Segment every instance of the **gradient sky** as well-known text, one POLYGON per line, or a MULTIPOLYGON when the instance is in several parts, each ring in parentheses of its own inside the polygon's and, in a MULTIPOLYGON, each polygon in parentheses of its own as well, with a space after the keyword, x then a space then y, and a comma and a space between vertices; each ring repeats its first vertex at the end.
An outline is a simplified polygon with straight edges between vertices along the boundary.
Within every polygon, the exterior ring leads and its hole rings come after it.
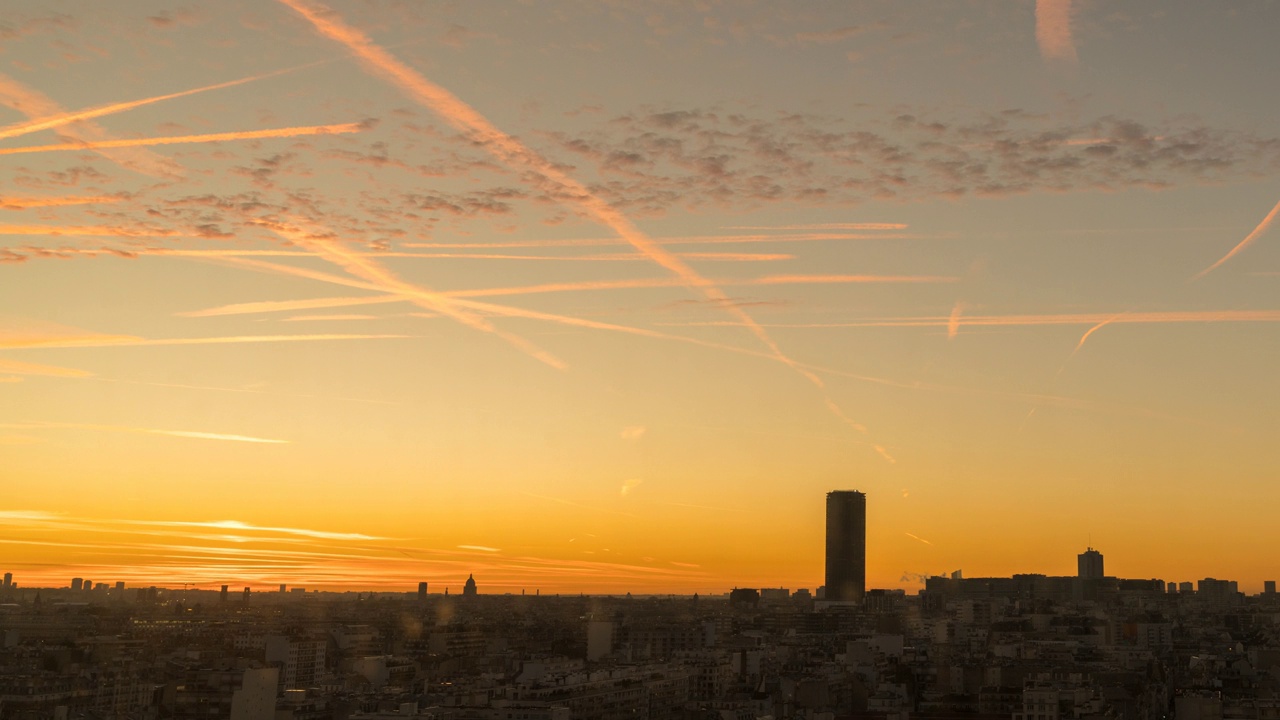
POLYGON ((226 2, 22 3, 0 22, 0 566, 27 587, 85 577, 106 583, 412 589, 420 579, 456 592, 471 571, 485 592, 683 592, 821 584, 824 492, 857 488, 869 494, 868 586, 913 588, 928 574, 1074 573, 1076 553, 1098 547, 1112 575, 1181 581, 1226 576, 1252 592, 1279 576, 1280 423, 1280 228, 1269 228, 1280 207, 1280 99, 1269 81, 1280 64, 1280 3, 1268 1, 710 2, 226 2))

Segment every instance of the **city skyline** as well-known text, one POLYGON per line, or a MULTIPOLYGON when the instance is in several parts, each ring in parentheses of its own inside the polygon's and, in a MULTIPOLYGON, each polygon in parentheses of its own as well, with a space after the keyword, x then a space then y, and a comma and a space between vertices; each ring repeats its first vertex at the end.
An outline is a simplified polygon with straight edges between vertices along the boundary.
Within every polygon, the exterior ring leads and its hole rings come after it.
MULTIPOLYGON (((815 598, 837 606, 857 607, 863 605, 869 589, 882 593, 888 588, 867 588, 865 576, 867 550, 865 541, 867 500, 865 493, 853 490, 834 490, 826 494, 826 540, 824 550, 824 584, 813 589, 809 586, 749 588, 758 598, 761 592, 781 592, 784 597, 815 598)), ((1209 576, 1194 581, 1153 578, 1119 578, 1105 573, 1103 553, 1090 546, 1077 556, 1076 574, 1058 575, 1028 569, 1005 578, 1015 580, 1034 577, 1050 580, 1076 580, 1075 593, 1095 593, 1101 581, 1137 582, 1146 585, 1153 582, 1170 594, 1187 593, 1193 586, 1210 587, 1210 593, 1229 587, 1232 594, 1238 591, 1239 581, 1209 576)), ((108 595, 117 602, 127 602, 126 591, 155 593, 157 589, 176 591, 176 587, 169 585, 126 588, 125 581, 96 582, 90 578, 73 577, 67 586, 21 587, 11 572, 5 572, 1 589, 7 591, 18 589, 24 591, 45 589, 108 595)), ((922 592, 929 582, 980 582, 993 579, 989 577, 963 577, 963 568, 951 572, 900 578, 900 582, 915 581, 922 592)), ((414 595, 421 601, 428 599, 431 582, 419 580, 414 591, 387 586, 341 588, 347 592, 376 592, 392 595, 414 595)), ((480 595, 473 571, 468 573, 458 596, 465 598, 480 595)), ((277 597, 289 597, 309 590, 283 582, 278 584, 277 597)), ((181 590, 214 591, 209 583, 182 582, 181 590)), ((435 576, 436 588, 443 584, 443 597, 451 594, 450 577, 435 576)), ((505 591, 492 594, 506 596, 525 596, 529 588, 521 587, 518 593, 503 585, 498 585, 505 591)), ((732 591, 710 588, 711 594, 729 598, 741 591, 736 585, 732 591)), ((1264 580, 1258 594, 1274 594, 1275 580, 1264 580)), ((227 601, 230 583, 218 585, 221 601, 227 601)), ((611 597, 631 597, 635 592, 593 593, 611 597)), ((244 602, 248 602, 254 586, 246 585, 242 588, 244 602)), ((334 592, 334 586, 312 587, 312 592, 334 592)), ((675 596, 666 592, 642 593, 638 596, 675 596)), ((540 596, 541 588, 535 586, 533 596, 540 596)), ((1097 599, 1082 595, 1076 599, 1097 599)))
POLYGON ((0 566, 25 584, 85 578, 151 585, 404 589, 474 572, 485 592, 694 593, 737 586, 816 588, 824 576, 825 492, 854 486, 867 493, 865 588, 916 588, 926 575, 1074 574, 1082 547, 1105 548, 1109 574, 1183 582, 1225 576, 1252 593, 1280 574, 1277 465, 1270 438, 1280 421, 1276 375, 1280 97, 1258 90, 1259 68, 1280 66, 1276 3, 1133 2, 1122 9, 1069 0, 937 5, 931 2, 499 5, 284 0, 183 5, 138 0, 104 7, 57 1, 12 9, 0 30, 0 489, 0 566))

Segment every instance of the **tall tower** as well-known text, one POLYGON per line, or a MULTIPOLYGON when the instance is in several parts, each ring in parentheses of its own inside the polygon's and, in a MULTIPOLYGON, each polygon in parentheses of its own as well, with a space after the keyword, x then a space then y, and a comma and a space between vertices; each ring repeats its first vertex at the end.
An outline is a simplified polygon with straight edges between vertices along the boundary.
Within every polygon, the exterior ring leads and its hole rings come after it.
POLYGON ((827 494, 826 516, 825 599, 837 601, 861 601, 865 593, 866 501, 865 493, 857 491, 832 491, 827 494))
POLYGON ((1104 578, 1104 572, 1103 555, 1089 546, 1085 552, 1078 555, 1078 577, 1084 579, 1104 578))

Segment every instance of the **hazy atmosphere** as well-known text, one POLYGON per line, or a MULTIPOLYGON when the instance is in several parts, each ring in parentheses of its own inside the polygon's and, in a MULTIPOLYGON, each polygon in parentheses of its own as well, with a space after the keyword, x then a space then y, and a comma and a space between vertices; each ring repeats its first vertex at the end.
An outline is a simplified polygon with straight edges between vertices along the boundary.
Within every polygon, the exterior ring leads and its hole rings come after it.
POLYGON ((917 589, 926 575, 1074 574, 1077 552, 1098 546, 1114 576, 1184 581, 1227 576, 1251 593, 1279 574, 1280 422, 1280 125, 1278 2, 1041 0, 973 2, 469 2, 230 0, 223 2, 7 3, 0 27, 0 564, 30 587, 88 577, 137 585, 267 586, 458 591, 471 572, 487 593, 704 593, 738 586, 816 588, 823 583, 824 495, 840 488, 866 492, 866 587, 917 589))

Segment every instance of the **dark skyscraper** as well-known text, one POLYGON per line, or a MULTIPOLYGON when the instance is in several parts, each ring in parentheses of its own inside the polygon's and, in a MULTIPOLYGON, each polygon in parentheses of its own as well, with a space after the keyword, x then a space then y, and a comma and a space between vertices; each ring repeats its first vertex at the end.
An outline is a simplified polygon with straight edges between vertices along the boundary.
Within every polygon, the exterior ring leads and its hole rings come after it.
POLYGON ((1085 552, 1078 555, 1078 578, 1096 579, 1104 577, 1104 570, 1103 555, 1090 546, 1085 552))
POLYGON ((857 491, 832 491, 827 494, 826 519, 826 546, 825 599, 833 601, 862 601, 865 591, 866 501, 865 493, 857 491))

